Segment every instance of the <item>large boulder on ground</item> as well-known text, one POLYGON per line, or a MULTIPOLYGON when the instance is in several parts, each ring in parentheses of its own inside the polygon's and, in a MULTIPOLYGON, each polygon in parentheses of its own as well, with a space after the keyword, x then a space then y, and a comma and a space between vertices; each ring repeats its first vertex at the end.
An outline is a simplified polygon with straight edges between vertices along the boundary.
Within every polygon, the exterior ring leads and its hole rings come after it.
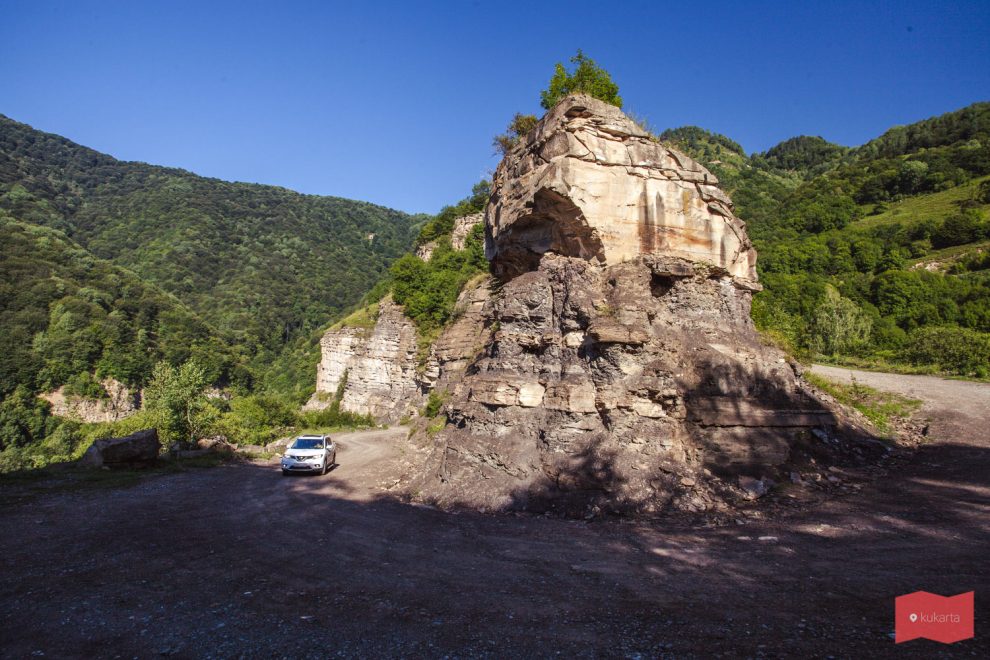
POLYGON ((140 431, 124 437, 103 439, 95 441, 80 460, 81 464, 91 467, 145 467, 154 464, 158 457, 160 448, 157 430, 152 428, 140 431))

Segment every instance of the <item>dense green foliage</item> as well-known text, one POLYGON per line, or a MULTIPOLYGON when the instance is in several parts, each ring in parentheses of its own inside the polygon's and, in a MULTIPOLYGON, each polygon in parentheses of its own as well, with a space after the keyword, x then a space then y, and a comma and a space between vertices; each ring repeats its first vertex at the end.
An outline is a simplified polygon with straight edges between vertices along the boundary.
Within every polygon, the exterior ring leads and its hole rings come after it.
POLYGON ((990 234, 990 208, 983 192, 990 187, 990 103, 982 103, 890 132, 852 151, 817 138, 795 138, 751 158, 727 156, 727 139, 692 128, 664 132, 665 139, 709 165, 733 198, 759 253, 758 267, 765 290, 754 298, 753 317, 759 326, 796 353, 825 355, 837 359, 910 366, 978 376, 990 375, 990 355, 986 350, 990 321, 990 260, 985 256, 990 234))
POLYGON ((892 128, 879 137, 856 149, 856 153, 862 157, 869 158, 881 157, 887 158, 905 155, 928 149, 954 145, 960 145, 976 139, 984 144, 990 132, 990 103, 982 102, 973 104, 955 112, 951 112, 906 126, 900 126, 892 128))
POLYGON ((193 359, 176 368, 164 360, 155 366, 151 380, 145 390, 143 407, 158 430, 160 440, 167 447, 175 442, 189 443, 205 435, 216 422, 215 408, 211 405, 204 393, 210 381, 204 369, 193 359))
POLYGON ((484 256, 483 239, 483 227, 477 224, 471 231, 466 241, 464 250, 453 250, 448 236, 439 241, 429 261, 425 262, 414 255, 407 255, 398 260, 391 268, 392 294, 396 303, 404 306, 405 314, 423 329, 437 329, 443 326, 449 319, 458 295, 466 282, 474 275, 488 271, 488 263, 484 256))
POLYGON ((422 227, 415 241, 416 245, 422 245, 428 242, 450 234, 453 228, 455 219, 467 215, 483 211, 488 201, 491 189, 491 183, 487 180, 482 180, 473 186, 471 195, 456 204, 445 206, 439 213, 428 220, 422 227))
POLYGON ((74 456, 79 444, 92 441, 95 427, 52 418, 47 404, 34 395, 64 385, 66 394, 98 398, 105 395, 98 380, 110 376, 133 388, 148 386, 148 409, 136 417, 160 428, 164 440, 185 440, 208 429, 244 433, 241 441, 269 436, 284 416, 268 414, 271 426, 259 429, 255 407, 293 411, 312 392, 319 331, 387 275, 390 264, 410 246, 420 218, 374 205, 335 198, 302 195, 277 187, 223 182, 174 169, 121 161, 0 116, 0 332, 0 462, 9 467, 35 466, 74 456), (194 410, 176 408, 188 393, 192 369, 200 382, 218 385, 236 395, 231 403, 193 397, 194 410))
POLYGON ((18 220, 59 229, 96 256, 132 270, 144 280, 172 293, 217 329, 236 338, 239 346, 267 361, 295 338, 307 334, 355 302, 384 275, 391 261, 409 249, 413 219, 406 214, 370 204, 336 198, 303 195, 277 187, 227 182, 200 177, 184 171, 118 160, 0 116, 0 206, 18 220))
POLYGON ((466 284, 473 278, 488 272, 489 265, 484 253, 484 229, 482 223, 473 227, 466 238, 463 250, 455 250, 450 242, 455 219, 484 210, 490 191, 490 181, 484 180, 473 186, 472 194, 456 204, 447 206, 424 224, 416 241, 418 246, 433 241, 434 247, 429 260, 425 261, 412 254, 405 255, 393 264, 388 274, 365 298, 361 307, 337 324, 352 327, 372 327, 377 316, 377 302, 389 294, 398 305, 403 305, 403 312, 416 324, 419 341, 420 361, 425 360, 430 344, 453 318, 457 299, 466 284))
POLYGON ((417 241, 419 245, 434 240, 436 245, 429 260, 425 262, 414 255, 408 254, 395 262, 390 270, 387 286, 397 304, 403 305, 405 314, 415 322, 423 337, 432 337, 450 320, 459 293, 470 278, 488 271, 488 262, 484 254, 484 229, 482 223, 473 227, 465 241, 463 250, 454 250, 451 244, 451 234, 455 218, 484 210, 490 193, 490 181, 483 180, 473 186, 471 195, 452 206, 447 206, 423 227, 417 241))
POLYGON ((133 273, 92 255, 58 231, 5 218, 0 210, 0 248, 4 257, 0 264, 0 396, 5 396, 20 384, 33 393, 66 384, 70 392, 98 397, 101 391, 92 377, 112 377, 132 387, 145 384, 156 361, 163 359, 176 364, 193 357, 199 361, 210 381, 245 386, 251 380, 238 364, 235 352, 216 332, 176 298, 141 280, 133 273))
POLYGON ((764 168, 796 172, 807 178, 823 172, 834 164, 846 154, 849 150, 845 147, 828 142, 821 137, 799 136, 782 142, 763 153, 754 156, 754 161, 758 161, 764 168))
POLYGON ((583 93, 620 108, 623 104, 617 84, 613 82, 609 73, 599 66, 579 49, 574 57, 570 58, 570 62, 576 65, 573 71, 568 71, 562 63, 557 63, 547 89, 541 92, 541 106, 547 110, 553 108, 561 99, 570 94, 583 93))
POLYGON ((745 158, 745 151, 738 143, 725 136, 711 132, 696 126, 685 126, 680 128, 664 130, 658 137, 662 141, 674 144, 696 158, 708 162, 721 159, 727 152, 745 158))

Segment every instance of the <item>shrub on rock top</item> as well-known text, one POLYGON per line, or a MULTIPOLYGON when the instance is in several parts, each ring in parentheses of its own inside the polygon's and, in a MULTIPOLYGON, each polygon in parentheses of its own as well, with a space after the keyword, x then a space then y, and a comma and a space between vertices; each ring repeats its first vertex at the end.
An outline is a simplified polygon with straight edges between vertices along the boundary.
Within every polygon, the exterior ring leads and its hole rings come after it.
POLYGON ((599 66, 579 49, 574 57, 570 58, 570 62, 577 65, 573 72, 569 72, 562 63, 557 63, 548 88, 541 92, 541 106, 547 110, 553 108, 561 99, 570 94, 583 93, 620 108, 624 105, 617 86, 608 72, 599 66))

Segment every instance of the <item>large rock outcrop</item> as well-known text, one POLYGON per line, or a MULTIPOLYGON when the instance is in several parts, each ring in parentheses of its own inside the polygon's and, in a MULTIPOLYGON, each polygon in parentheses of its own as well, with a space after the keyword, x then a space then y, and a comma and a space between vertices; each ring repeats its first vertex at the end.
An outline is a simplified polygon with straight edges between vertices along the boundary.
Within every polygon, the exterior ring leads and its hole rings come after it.
POLYGON ((744 223, 733 215, 730 199, 717 187, 718 180, 697 162, 658 142, 615 107, 586 96, 570 96, 558 103, 502 162, 495 175, 490 203, 486 212, 486 252, 496 274, 508 278, 535 269, 542 255, 548 252, 609 265, 652 254, 673 256, 712 264, 738 280, 756 281, 755 253, 746 234, 744 223))
POLYGON ((106 396, 99 399, 94 399, 67 394, 64 386, 50 392, 41 394, 40 397, 51 404, 51 411, 53 415, 87 423, 111 422, 126 418, 139 410, 141 403, 141 394, 130 390, 123 384, 112 378, 107 378, 100 382, 106 396))
POLYGON ((126 468, 135 467, 147 467, 153 465, 158 458, 160 446, 157 430, 152 428, 140 431, 121 438, 111 438, 96 440, 79 460, 80 464, 89 467, 126 468))
POLYGON ((500 284, 480 310, 477 326, 486 343, 460 379, 451 380, 446 428, 438 434, 427 469, 410 488, 438 504, 506 508, 655 512, 714 510, 751 493, 744 486, 780 478, 802 462, 829 461, 868 450, 842 439, 841 423, 815 396, 780 352, 761 344, 750 319, 750 300, 756 284, 755 256, 744 227, 710 173, 689 158, 657 143, 614 107, 580 95, 562 100, 499 165, 486 215, 486 250, 500 284))
POLYGON ((343 383, 340 405, 342 410, 373 417, 381 421, 394 422, 414 412, 420 398, 420 391, 416 378, 417 335, 415 325, 402 313, 402 309, 387 296, 378 306, 378 314, 373 327, 342 327, 329 330, 321 340, 322 357, 317 369, 317 389, 313 397, 307 404, 306 409, 319 409, 328 407, 343 383))

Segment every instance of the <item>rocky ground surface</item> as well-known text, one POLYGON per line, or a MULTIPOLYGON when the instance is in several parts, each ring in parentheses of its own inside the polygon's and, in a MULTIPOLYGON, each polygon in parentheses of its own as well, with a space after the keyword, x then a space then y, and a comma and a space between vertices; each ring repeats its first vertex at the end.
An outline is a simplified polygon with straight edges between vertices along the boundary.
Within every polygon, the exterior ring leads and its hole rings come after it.
MULTIPOLYGON (((385 494, 399 473, 420 458, 404 448, 405 429, 339 435, 338 467, 325 477, 282 477, 274 463, 260 461, 148 476, 134 485, 82 490, 0 483, 0 655, 7 657, 351 657, 965 657, 988 657, 986 622, 990 574, 990 385, 928 378, 856 372, 858 382, 922 399, 930 427, 926 442, 882 477, 816 505, 783 511, 769 520, 747 515, 736 524, 717 527, 674 527, 652 523, 446 513, 397 501, 385 494), (892 638, 894 597, 919 589, 947 595, 976 590, 977 639, 946 646, 920 639, 895 647, 892 638)), ((829 376, 848 378, 847 372, 827 369, 829 376)))

